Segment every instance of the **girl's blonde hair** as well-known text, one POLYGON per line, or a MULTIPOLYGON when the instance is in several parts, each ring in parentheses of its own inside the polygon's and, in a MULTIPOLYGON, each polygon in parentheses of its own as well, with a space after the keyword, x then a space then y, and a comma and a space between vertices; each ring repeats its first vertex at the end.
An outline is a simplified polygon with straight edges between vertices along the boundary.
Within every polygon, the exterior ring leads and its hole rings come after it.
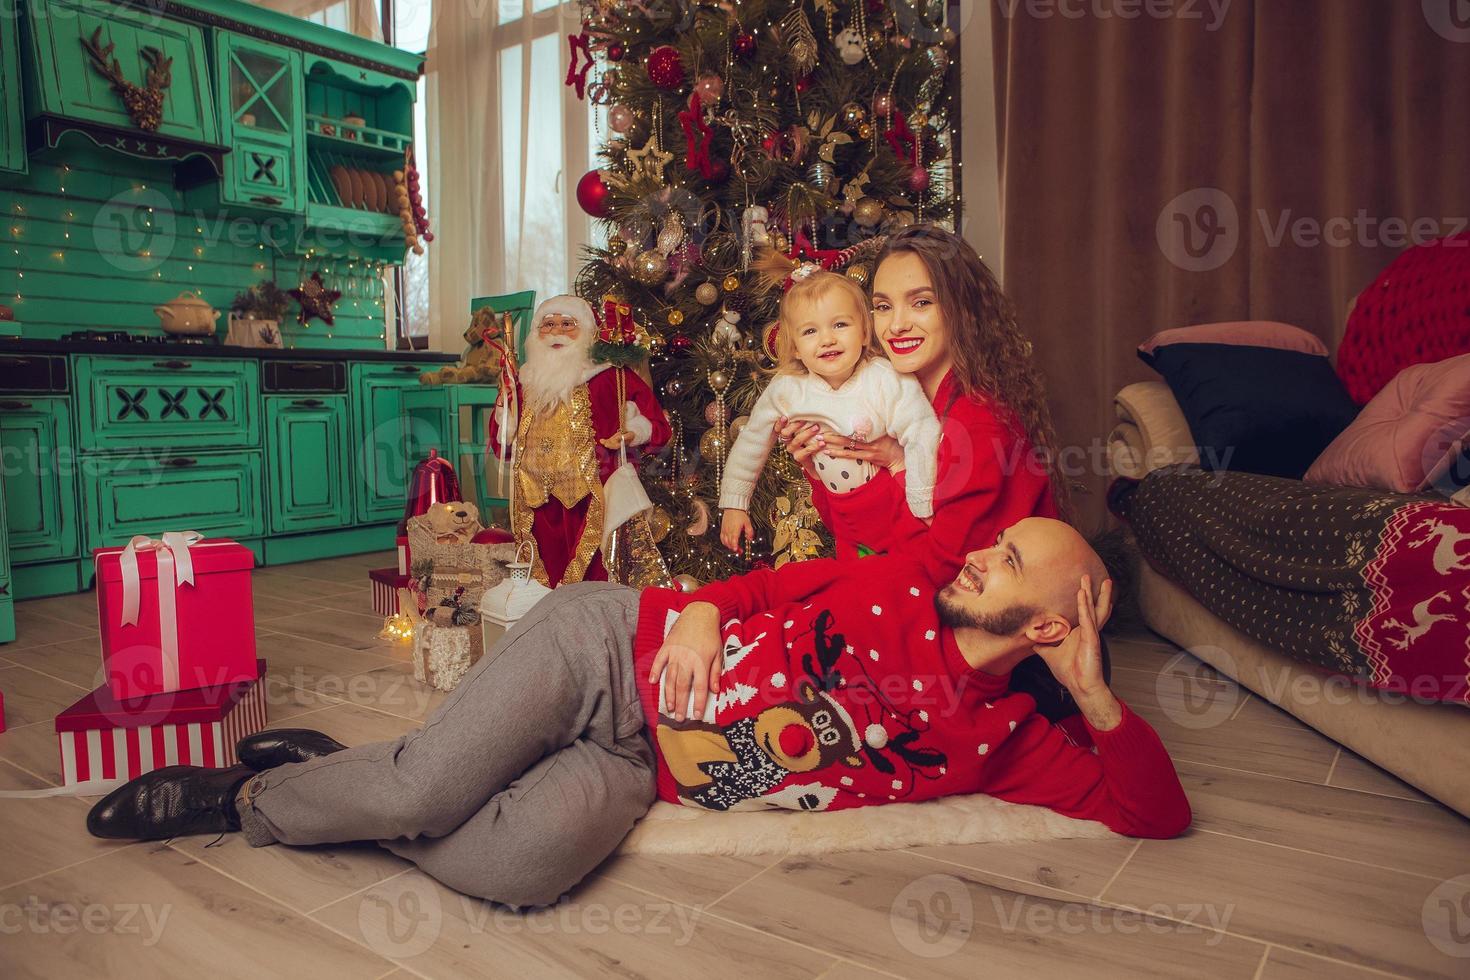
POLYGON ((780 373, 791 374, 807 373, 807 369, 798 357, 792 324, 793 308, 796 304, 818 302, 834 293, 845 292, 853 303, 864 332, 864 338, 860 363, 879 354, 869 300, 863 288, 844 275, 822 270, 795 279, 791 287, 782 298, 779 310, 779 323, 776 339, 777 369, 780 373))

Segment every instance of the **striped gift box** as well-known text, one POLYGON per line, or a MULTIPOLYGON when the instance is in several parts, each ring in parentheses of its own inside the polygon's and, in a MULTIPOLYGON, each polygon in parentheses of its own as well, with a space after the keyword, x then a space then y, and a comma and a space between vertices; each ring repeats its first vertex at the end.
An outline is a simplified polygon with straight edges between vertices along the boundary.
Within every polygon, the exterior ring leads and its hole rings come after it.
POLYGON ((369 574, 372 585, 373 608, 376 613, 385 617, 397 614, 399 610, 398 589, 408 587, 408 575, 399 573, 394 567, 370 570, 369 574))
POLYGON ((130 779, 165 766, 179 764, 223 768, 237 764, 235 749, 237 741, 264 728, 267 718, 264 678, 265 660, 257 660, 257 680, 216 687, 166 693, 118 701, 105 684, 60 713, 55 721, 64 784, 69 785, 103 779, 130 779))

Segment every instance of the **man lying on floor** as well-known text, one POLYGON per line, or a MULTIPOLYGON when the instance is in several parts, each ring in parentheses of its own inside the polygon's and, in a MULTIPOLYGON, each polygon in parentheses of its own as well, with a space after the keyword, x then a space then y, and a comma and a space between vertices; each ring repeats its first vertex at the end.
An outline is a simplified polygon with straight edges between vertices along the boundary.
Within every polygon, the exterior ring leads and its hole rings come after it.
POLYGON ((1173 837, 1189 826, 1190 809, 1169 757, 1154 731, 1115 697, 1104 680, 1097 629, 1110 612, 1111 587, 1100 559, 1076 531, 1059 521, 1030 517, 1004 532, 992 546, 971 552, 960 575, 942 587, 924 580, 919 565, 881 555, 847 563, 816 559, 711 584, 690 595, 590 582, 559 588, 534 607, 464 679, 421 729, 393 741, 345 748, 319 732, 267 731, 241 741, 241 766, 224 771, 172 766, 135 779, 96 804, 87 828, 99 837, 152 839, 241 829, 252 846, 375 840, 454 889, 517 907, 552 903, 609 855, 655 798, 715 810, 779 807, 823 810, 978 792, 1102 822, 1117 832, 1142 837, 1173 837), (1036 711, 1031 695, 1007 692, 1010 669, 1034 650, 1074 697, 1096 744, 1097 754, 1077 747, 1036 711))

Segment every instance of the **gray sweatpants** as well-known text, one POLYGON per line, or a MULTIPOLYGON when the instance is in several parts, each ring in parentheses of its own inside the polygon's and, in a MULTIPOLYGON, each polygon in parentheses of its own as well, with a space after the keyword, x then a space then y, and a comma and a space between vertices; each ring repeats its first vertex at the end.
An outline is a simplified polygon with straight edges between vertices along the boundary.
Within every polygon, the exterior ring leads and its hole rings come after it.
POLYGON ((242 828, 251 843, 313 844, 371 839, 458 891, 517 907, 551 904, 609 855, 654 800, 654 761, 635 684, 632 648, 637 622, 639 592, 607 582, 561 586, 533 608, 466 676, 421 729, 392 741, 355 747, 305 763, 280 766, 252 779, 241 812, 242 828))

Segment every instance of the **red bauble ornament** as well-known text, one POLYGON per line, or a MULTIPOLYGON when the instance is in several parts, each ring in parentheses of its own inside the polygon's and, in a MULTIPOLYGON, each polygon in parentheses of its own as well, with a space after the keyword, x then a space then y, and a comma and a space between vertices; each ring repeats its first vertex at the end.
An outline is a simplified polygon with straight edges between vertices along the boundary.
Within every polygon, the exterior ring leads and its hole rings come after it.
POLYGON ((930 185, 930 176, 927 168, 915 166, 911 171, 908 180, 908 185, 911 190, 915 192, 922 192, 928 189, 930 185))
POLYGON ((621 42, 612 42, 607 46, 606 51, 607 57, 612 61, 617 62, 622 60, 626 52, 624 46, 621 42))
POLYGON ((743 58, 749 58, 756 53, 757 44, 754 35, 747 32, 741 31, 735 35, 732 41, 732 47, 735 53, 743 58))
POLYGON ((683 84, 686 78, 685 70, 678 50, 671 46, 665 45, 657 48, 650 54, 647 64, 647 74, 652 83, 665 90, 674 90, 683 84))
POLYGON ((592 170, 585 174, 579 181, 576 188, 576 199, 585 212, 594 217, 602 218, 607 217, 610 212, 609 199, 610 191, 599 170, 592 170))
POLYGON ((806 75, 795 80, 794 87, 797 94, 805 94, 810 90, 812 83, 812 79, 811 75, 806 75))
POLYGON ((672 352, 679 353, 687 353, 693 345, 692 339, 684 333, 677 333, 667 341, 669 348, 672 352))

